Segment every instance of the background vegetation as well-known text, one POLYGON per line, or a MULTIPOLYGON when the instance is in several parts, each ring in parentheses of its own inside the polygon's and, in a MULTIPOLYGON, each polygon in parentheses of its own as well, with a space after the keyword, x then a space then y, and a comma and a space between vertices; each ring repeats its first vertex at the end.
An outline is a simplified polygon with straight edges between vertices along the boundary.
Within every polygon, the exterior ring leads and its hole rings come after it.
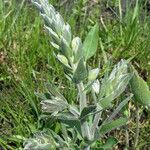
MULTIPOLYGON (((74 87, 67 82, 63 74, 63 70, 56 61, 52 53, 54 49, 50 46, 48 38, 43 29, 43 24, 38 13, 29 1, 21 0, 0 0, 0 149, 21 149, 23 140, 31 136, 42 127, 38 127, 38 120, 41 112, 40 111, 39 101, 34 93, 37 91, 44 91, 43 83, 48 82, 54 83, 60 87, 65 96, 71 103, 75 103, 74 98, 76 94, 74 87), (64 90, 69 86, 70 90, 64 90)), ((62 15, 71 26, 73 34, 79 36, 83 39, 91 27, 98 21, 100 25, 100 39, 99 48, 96 55, 88 62, 95 66, 100 58, 102 65, 105 51, 107 58, 111 60, 112 64, 123 58, 127 59, 132 58, 132 62, 135 67, 143 78, 150 86, 150 27, 150 1, 129 1, 126 6, 116 0, 111 1, 107 0, 50 0, 50 2, 62 15)), ((150 129, 148 117, 149 117, 149 112, 145 109, 141 107, 140 112, 141 117, 140 122, 140 132, 139 147, 147 149, 150 147, 150 143, 149 139, 150 129)), ((125 144, 124 138, 125 134, 122 128, 122 130, 110 133, 119 139, 118 146, 114 149, 123 149, 125 144)), ((133 142, 132 136, 135 131, 134 114, 130 123, 129 124, 131 136, 130 137, 130 146, 133 142)), ((57 132, 60 130, 58 124, 52 125, 50 121, 46 125, 43 121, 43 125, 50 127, 57 132)), ((131 112, 135 112, 136 108, 130 103, 131 112)))

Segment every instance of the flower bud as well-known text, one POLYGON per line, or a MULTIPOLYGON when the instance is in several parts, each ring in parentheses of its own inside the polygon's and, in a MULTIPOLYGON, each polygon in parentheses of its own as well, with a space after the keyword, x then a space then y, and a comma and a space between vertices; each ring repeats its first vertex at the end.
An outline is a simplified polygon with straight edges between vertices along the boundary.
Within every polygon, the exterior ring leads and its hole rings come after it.
POLYGON ((97 69, 93 69, 89 71, 88 80, 89 81, 94 81, 97 77, 99 73, 99 68, 95 68, 97 69))

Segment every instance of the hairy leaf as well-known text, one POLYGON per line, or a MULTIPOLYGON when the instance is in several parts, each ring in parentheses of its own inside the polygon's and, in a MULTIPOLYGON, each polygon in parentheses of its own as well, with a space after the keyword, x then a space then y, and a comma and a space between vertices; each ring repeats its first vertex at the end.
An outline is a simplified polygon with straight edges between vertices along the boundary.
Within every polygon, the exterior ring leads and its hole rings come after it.
POLYGON ((94 105, 90 105, 92 106, 85 107, 82 111, 80 117, 81 120, 85 120, 86 116, 91 113, 96 111, 96 106, 94 105))
POLYGON ((62 54, 63 55, 67 58, 69 59, 72 55, 72 51, 69 45, 66 40, 62 37, 61 39, 60 50, 62 54))
POLYGON ((117 128, 126 124, 128 120, 126 119, 128 118, 121 118, 117 119, 113 121, 103 124, 100 129, 100 135, 103 135, 107 133, 116 128, 117 128))
POLYGON ((78 131, 81 136, 82 134, 81 127, 81 123, 79 119, 74 116, 70 113, 69 112, 67 113, 61 113, 60 115, 60 112, 57 116, 58 120, 59 120, 63 123, 67 125, 68 125, 69 128, 74 128, 75 127, 77 131, 78 131))
POLYGON ((36 134, 35 133, 34 137, 29 139, 24 142, 24 150, 51 150, 56 148, 56 144, 55 141, 50 133, 46 134, 48 133, 41 132, 36 134))
POLYGON ((70 68, 68 60, 64 55, 59 55, 58 53, 57 58, 65 67, 70 68))
POLYGON ((124 91, 130 80, 132 76, 132 74, 130 73, 128 73, 128 66, 126 61, 125 60, 121 60, 113 69, 109 77, 108 75, 102 80, 102 84, 99 95, 99 99, 100 105, 104 108, 108 107, 110 106, 112 101, 116 98, 123 92, 124 92, 124 91))
POLYGON ((52 84, 46 83, 45 85, 48 91, 52 96, 57 97, 58 97, 63 100, 66 101, 65 97, 60 93, 54 84, 52 84))
POLYGON ((86 60, 92 57, 95 53, 97 49, 98 44, 99 32, 98 34, 99 30, 99 27, 97 23, 90 31, 87 36, 83 44, 83 51, 85 60, 86 60))
POLYGON ((81 58, 78 64, 73 76, 73 80, 75 83, 79 83, 87 77, 87 72, 84 62, 83 58, 81 58))
POLYGON ((61 111, 67 108, 68 108, 68 103, 65 101, 57 97, 52 97, 52 99, 45 100, 41 101, 42 109, 43 112, 52 113, 61 111))
POLYGON ((144 106, 150 107, 150 92, 149 88, 147 84, 138 74, 136 70, 132 67, 132 69, 134 73, 134 74, 131 80, 130 81, 131 89, 134 95, 135 101, 136 101, 143 105, 144 106))
POLYGON ((113 112, 108 118, 108 119, 105 120, 110 121, 111 121, 119 112, 128 102, 133 96, 133 94, 131 94, 131 95, 122 101, 113 112))
POLYGON ((80 38, 79 37, 75 37, 72 41, 72 47, 74 55, 74 63, 78 62, 83 56, 82 42, 80 38))

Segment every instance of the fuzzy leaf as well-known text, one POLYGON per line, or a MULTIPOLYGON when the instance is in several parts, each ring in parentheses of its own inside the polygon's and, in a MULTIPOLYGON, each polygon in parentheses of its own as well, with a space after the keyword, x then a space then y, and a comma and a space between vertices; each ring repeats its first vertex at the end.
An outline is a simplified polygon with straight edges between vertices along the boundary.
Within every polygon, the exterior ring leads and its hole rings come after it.
POLYGON ((74 73, 73 78, 73 82, 77 83, 75 84, 79 83, 87 77, 87 72, 84 62, 83 58, 81 58, 74 73))
POLYGON ((52 99, 45 100, 41 101, 42 109, 43 112, 52 113, 61 111, 67 108, 68 108, 68 103, 65 101, 57 97, 52 97, 52 99))
POLYGON ((72 54, 72 51, 70 47, 69 46, 69 45, 66 40, 62 37, 61 36, 61 41, 60 50, 62 54, 63 55, 67 58, 70 58, 72 54))
POLYGON ((144 106, 150 107, 150 92, 149 88, 147 84, 138 74, 136 70, 132 67, 132 69, 134 73, 134 74, 131 80, 130 81, 131 89, 134 95, 135 101, 136 101, 144 106))
POLYGON ((58 45, 60 44, 60 40, 58 36, 52 29, 47 26, 44 27, 46 31, 51 37, 54 43, 58 45))
POLYGON ((68 61, 68 59, 63 55, 59 55, 58 53, 57 58, 64 66, 65 66, 69 68, 70 68, 68 61))
POLYGON ((133 94, 130 95, 130 96, 125 99, 118 105, 116 109, 114 109, 113 113, 105 120, 110 121, 120 112, 120 110, 128 103, 129 99, 130 101, 133 96, 133 94))
POLYGON ((132 76, 132 74, 130 73, 128 73, 128 66, 126 61, 125 60, 121 60, 113 69, 109 77, 107 76, 102 80, 102 84, 99 95, 99 99, 100 105, 104 108, 111 106, 111 102, 115 99, 122 94, 122 91, 123 93, 130 80, 132 76))
MULTIPOLYGON (((64 27, 65 26, 64 20, 63 20, 62 16, 58 13, 55 15, 55 18, 56 18, 56 23, 57 23, 58 29, 60 29, 60 31, 62 30, 62 27, 64 27)), ((60 33, 61 33, 61 32, 60 33)))
POLYGON ((128 118, 121 118, 117 119, 113 121, 106 123, 103 125, 102 126, 100 129, 100 135, 103 135, 109 132, 114 129, 124 125, 126 124, 128 120, 126 119, 128 118))
POLYGON ((69 24, 67 24, 63 26, 63 31, 62 35, 64 39, 65 37, 65 41, 66 40, 68 44, 70 44, 72 36, 71 38, 72 34, 71 36, 71 28, 69 24))
POLYGON ((99 34, 98 36, 99 32, 98 34, 99 30, 99 27, 97 23, 89 32, 86 38, 85 39, 84 43, 83 44, 83 51, 85 60, 86 60, 92 57, 95 53, 97 49, 98 43, 99 34))
POLYGON ((110 95, 100 100, 100 105, 103 109, 111 106, 111 103, 114 99, 112 95, 110 95))
POLYGON ((85 107, 82 111, 80 117, 81 120, 85 120, 86 116, 91 113, 96 111, 96 106, 94 105, 90 105, 92 106, 85 107))
POLYGON ((56 148, 56 144, 55 141, 50 133, 46 134, 48 133, 44 133, 40 132, 42 133, 38 133, 34 135, 34 137, 29 139, 24 142, 24 150, 49 150, 54 149, 56 148))
POLYGON ((74 128, 75 126, 76 130, 81 134, 79 135, 82 135, 81 128, 81 123, 79 119, 74 116, 70 113, 69 112, 67 113, 62 113, 57 115, 57 118, 63 123, 67 125, 68 125, 69 128, 74 128))
POLYGON ((61 99, 65 101, 67 101, 63 95, 58 91, 57 87, 53 84, 46 83, 45 85, 45 89, 46 87, 47 89, 50 94, 51 95, 55 97, 59 97, 61 99))
POLYGON ((80 38, 79 37, 75 37, 72 41, 72 47, 74 55, 74 63, 78 62, 83 56, 82 42, 80 38))

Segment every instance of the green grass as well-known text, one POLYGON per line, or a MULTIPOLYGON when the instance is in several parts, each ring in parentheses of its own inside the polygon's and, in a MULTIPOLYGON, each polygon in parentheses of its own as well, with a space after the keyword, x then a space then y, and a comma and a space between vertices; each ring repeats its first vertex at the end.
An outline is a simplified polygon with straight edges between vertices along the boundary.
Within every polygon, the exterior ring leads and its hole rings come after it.
MULTIPOLYGON (((36 10, 30 3, 22 1, 12 0, 6 4, 3 0, 0 0, 0 77, 0 146, 4 149, 13 149, 22 147, 23 139, 31 136, 34 132, 38 131, 38 118, 40 115, 40 110, 39 101, 34 93, 37 91, 44 91, 44 82, 51 82, 59 85, 64 94, 70 102, 75 103, 74 99, 76 92, 73 85, 70 85, 66 80, 63 74, 63 70, 52 54, 53 48, 50 46, 48 38, 43 29, 43 25, 42 20, 36 10), (70 87, 69 91, 64 89, 68 86, 70 87), (4 55, 5 59, 1 59, 4 55), (20 141, 16 135, 19 136, 20 141)), ((121 10, 120 4, 116 4, 115 8, 120 8, 113 11, 107 11, 106 6, 105 8, 106 1, 99 3, 87 2, 82 0, 71 2, 73 1, 68 1, 64 4, 59 0, 51 0, 51 2, 61 13, 65 20, 69 22, 72 27, 73 33, 84 38, 90 27, 98 21, 100 24, 100 31, 101 45, 95 58, 90 60, 94 66, 99 56, 103 65, 101 46, 103 46, 108 58, 115 62, 123 58, 127 59, 133 57, 132 61, 143 77, 150 84, 150 74, 149 76, 150 68, 150 31, 149 27, 150 23, 150 16, 145 12, 140 4, 133 8, 129 7, 124 17, 120 12, 121 10), (103 17, 103 20, 99 18, 103 17)), ((149 129, 147 123, 144 129, 140 129, 145 133, 149 129)), ((108 2, 107 6, 114 8, 114 3, 113 5, 108 2)), ((146 139, 147 137, 142 136, 146 139)))
POLYGON ((0 45, 1 53, 6 57, 1 66, 1 74, 0 78, 1 86, 1 99, 0 103, 1 109, 0 113, 1 123, 2 129, 1 136, 5 142, 1 142, 0 145, 7 148, 7 144, 5 144, 6 141, 12 145, 16 147, 20 147, 18 140, 13 137, 15 135, 19 135, 25 137, 29 137, 37 128, 37 119, 40 113, 39 108, 39 104, 34 92, 40 89, 41 91, 43 88, 43 82, 54 82, 57 77, 55 74, 59 72, 60 77, 62 74, 60 70, 62 70, 57 64, 51 54, 51 47, 49 47, 49 43, 42 28, 41 21, 37 13, 29 4, 25 3, 23 5, 14 1, 8 6, 4 7, 3 1, 1 1, 1 6, 2 17, 11 12, 7 17, 2 19, 0 24, 3 28, 0 29, 1 36, 0 37, 0 45), (18 15, 18 8, 20 12, 18 15))

